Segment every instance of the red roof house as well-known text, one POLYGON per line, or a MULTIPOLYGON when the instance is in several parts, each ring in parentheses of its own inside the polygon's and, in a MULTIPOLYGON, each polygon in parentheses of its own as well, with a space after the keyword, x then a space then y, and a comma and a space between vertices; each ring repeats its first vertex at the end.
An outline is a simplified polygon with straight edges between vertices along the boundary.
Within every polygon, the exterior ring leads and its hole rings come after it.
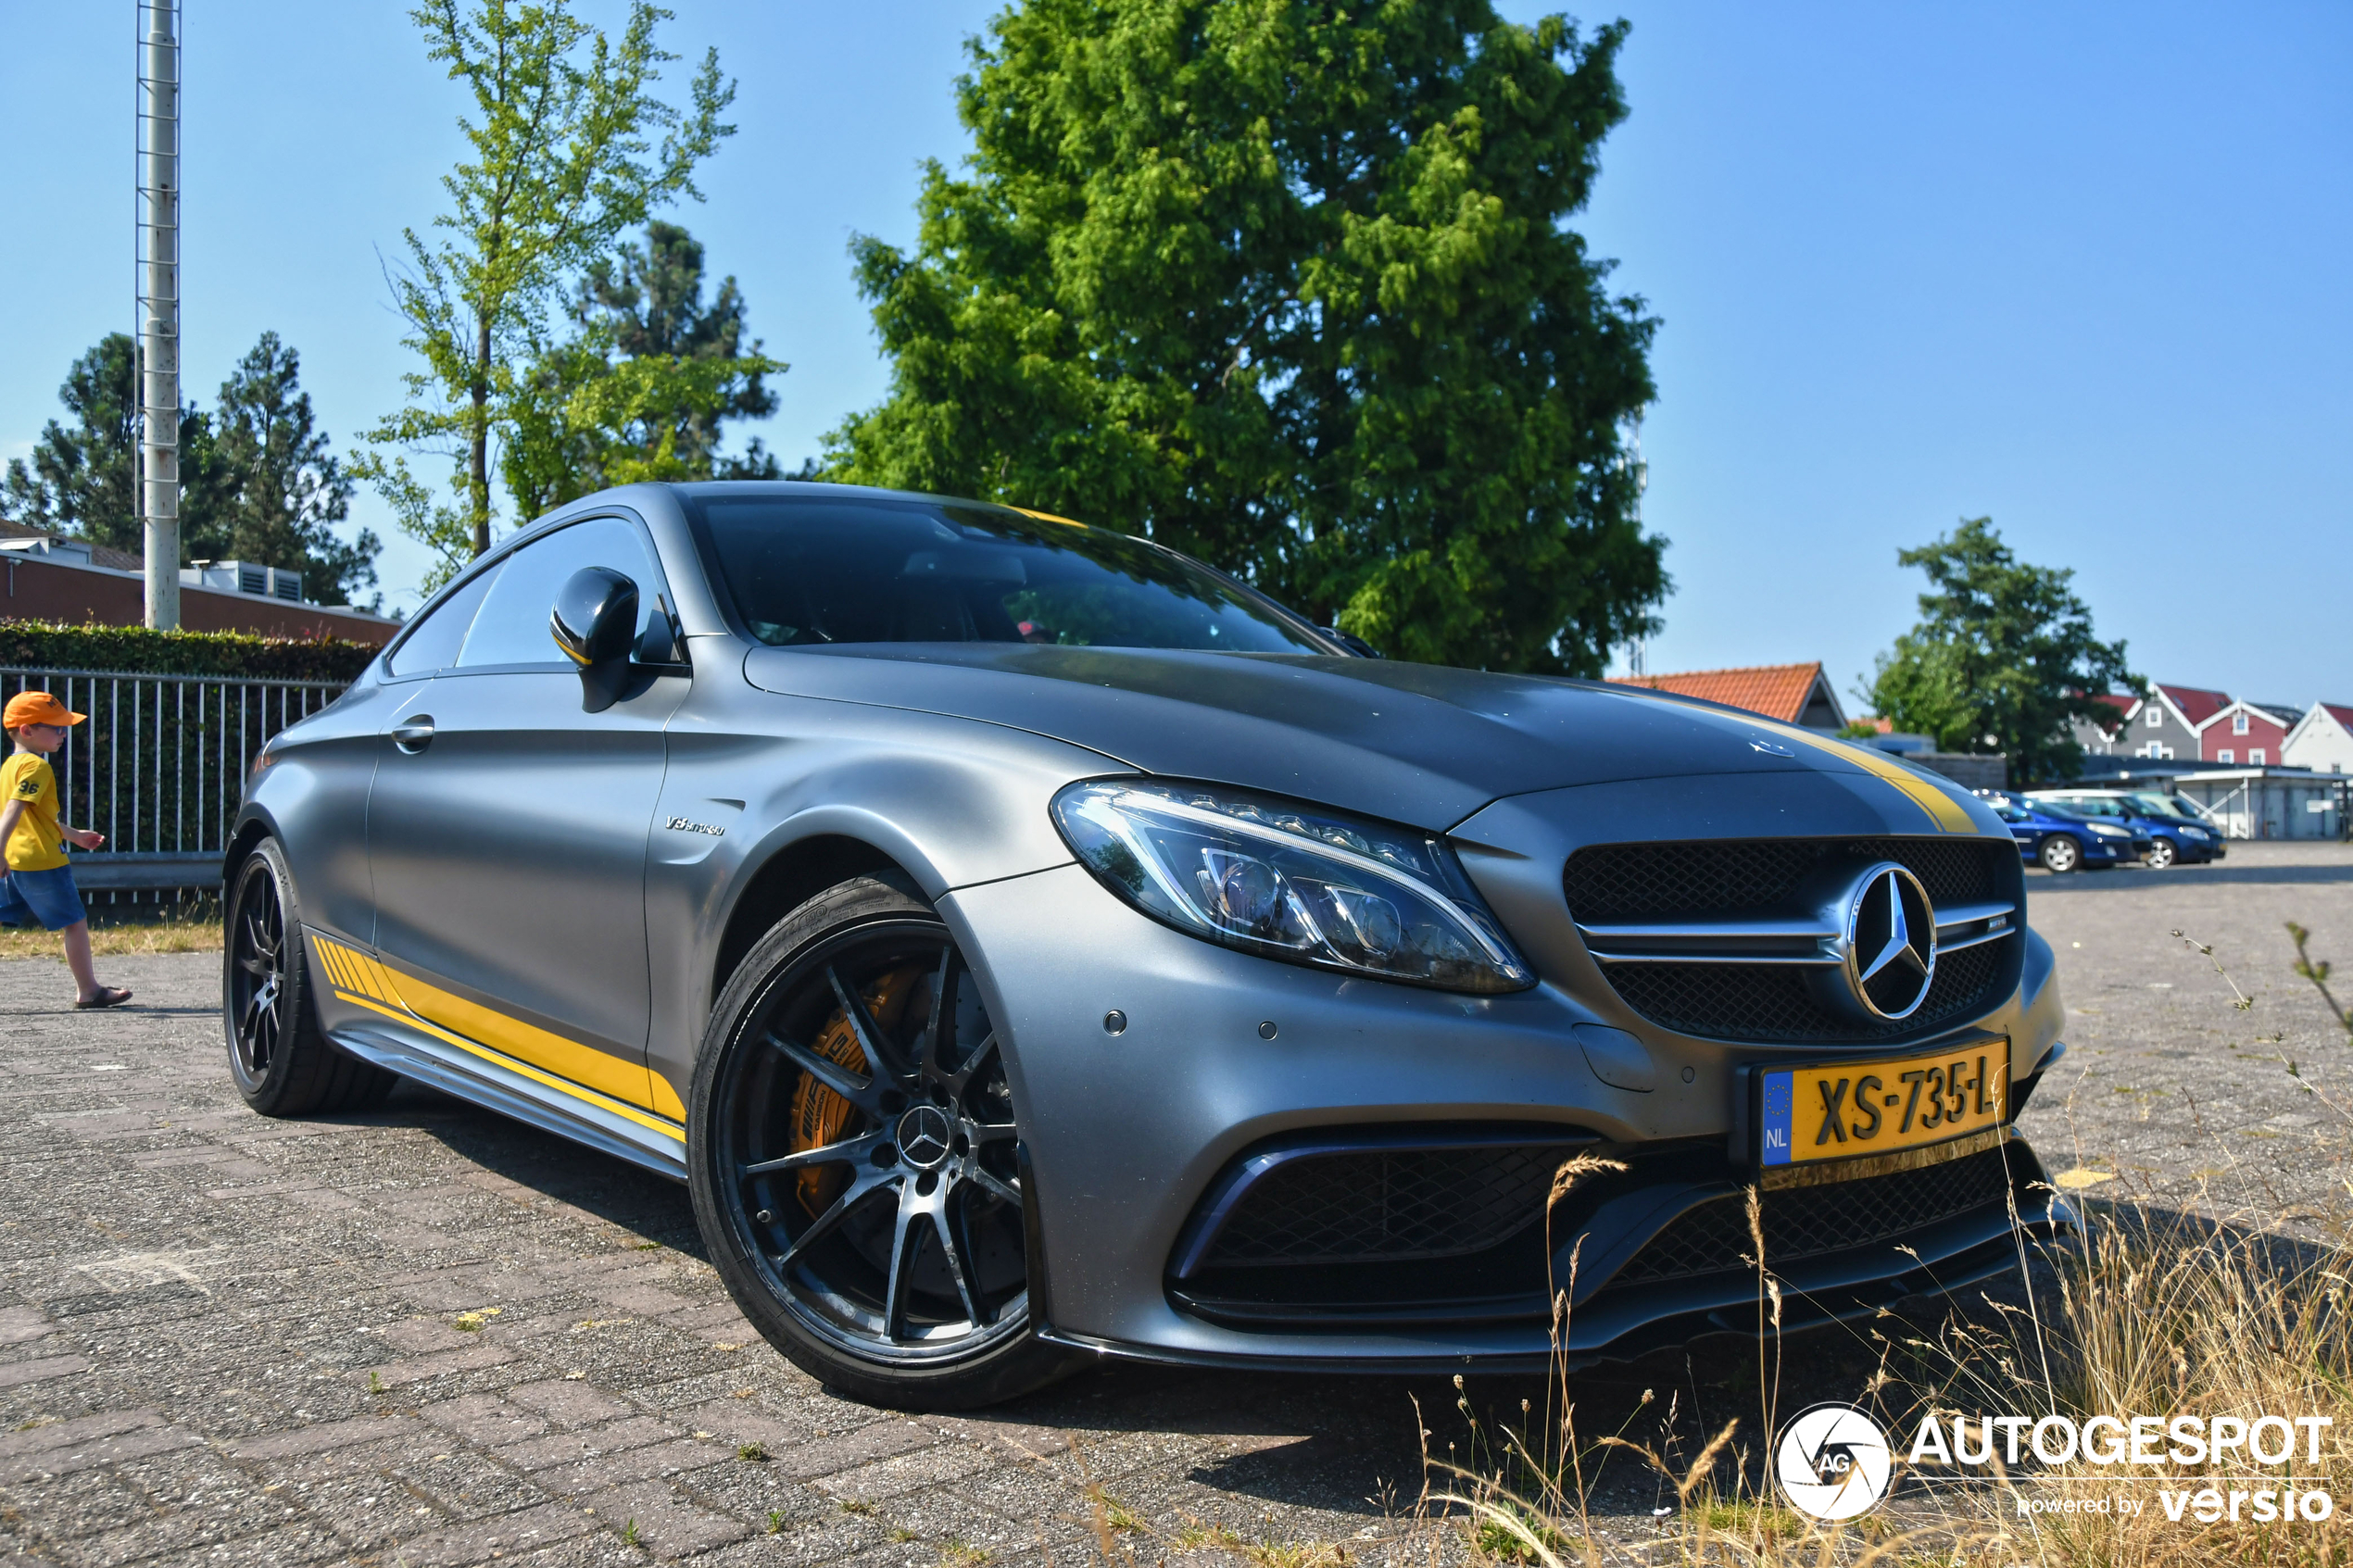
POLYGON ((2242 699, 2229 704, 2209 715, 2199 726, 2201 760, 2238 766, 2267 766, 2280 763, 2285 741, 2295 722, 2262 706, 2242 699))
POLYGON ((1736 708, 1806 728, 1837 731, 1848 722, 1819 661, 1798 664, 1732 668, 1675 673, 1611 677, 1611 683, 1640 685, 1736 708))

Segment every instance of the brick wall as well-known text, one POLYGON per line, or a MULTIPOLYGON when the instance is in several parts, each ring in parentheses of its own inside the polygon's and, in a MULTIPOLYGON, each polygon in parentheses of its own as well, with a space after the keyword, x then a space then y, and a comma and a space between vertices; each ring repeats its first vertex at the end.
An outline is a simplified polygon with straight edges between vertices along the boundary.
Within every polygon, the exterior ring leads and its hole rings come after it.
MULTIPOLYGON (((11 557, 5 565, 5 583, 0 583, 0 616, 120 625, 140 625, 145 614, 144 582, 138 575, 110 570, 11 557)), ((190 631, 233 631, 295 638, 331 636, 382 646, 399 629, 396 623, 353 610, 291 602, 183 585, 181 589, 182 626, 190 631)))

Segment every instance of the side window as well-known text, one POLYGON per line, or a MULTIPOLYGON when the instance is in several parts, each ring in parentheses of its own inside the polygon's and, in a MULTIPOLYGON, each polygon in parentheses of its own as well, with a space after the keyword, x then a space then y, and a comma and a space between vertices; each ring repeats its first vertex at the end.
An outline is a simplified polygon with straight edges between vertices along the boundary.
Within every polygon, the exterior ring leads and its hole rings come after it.
POLYGON ((598 518, 572 524, 528 545, 510 555, 475 620, 457 662, 460 668, 509 665, 564 664, 549 633, 549 617, 558 591, 572 575, 586 566, 603 566, 622 571, 637 583, 640 603, 639 646, 668 645, 668 629, 656 598, 667 599, 670 592, 648 545, 635 525, 616 518, 598 518))
POLYGON ((386 662, 389 674, 400 677, 427 674, 456 663, 460 648, 491 585, 503 569, 503 563, 481 573, 429 611, 418 625, 409 630, 386 662))

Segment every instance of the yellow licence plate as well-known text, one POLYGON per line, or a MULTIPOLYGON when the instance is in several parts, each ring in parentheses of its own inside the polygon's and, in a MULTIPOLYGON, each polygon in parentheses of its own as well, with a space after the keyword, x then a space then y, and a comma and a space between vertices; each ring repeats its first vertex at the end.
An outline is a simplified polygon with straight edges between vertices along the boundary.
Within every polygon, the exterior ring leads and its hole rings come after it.
POLYGON ((1845 1158, 1911 1148, 1958 1137, 2002 1123, 2009 1074, 2008 1042, 2005 1039, 1928 1054, 1766 1071, 1759 1074, 1760 1164, 1770 1166, 1845 1158))

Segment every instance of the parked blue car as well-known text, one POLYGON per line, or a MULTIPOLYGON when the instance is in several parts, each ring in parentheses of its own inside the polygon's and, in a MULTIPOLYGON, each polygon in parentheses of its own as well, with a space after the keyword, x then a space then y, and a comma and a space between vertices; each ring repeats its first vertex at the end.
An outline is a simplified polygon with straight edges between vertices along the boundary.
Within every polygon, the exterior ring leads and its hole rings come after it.
POLYGON ((2227 853, 2223 830, 2175 798, 2152 791, 2069 789, 2034 792, 2033 800, 2091 818, 2112 822, 2149 838, 2143 863, 2153 869, 2167 869, 2176 864, 2198 864, 2223 858, 2227 853))
POLYGON ((2153 843, 2148 835, 2117 822, 2100 821, 2045 801, 1991 791, 1979 791, 2009 828, 2023 860, 2059 874, 2083 869, 2109 869, 2138 860, 2153 843))

